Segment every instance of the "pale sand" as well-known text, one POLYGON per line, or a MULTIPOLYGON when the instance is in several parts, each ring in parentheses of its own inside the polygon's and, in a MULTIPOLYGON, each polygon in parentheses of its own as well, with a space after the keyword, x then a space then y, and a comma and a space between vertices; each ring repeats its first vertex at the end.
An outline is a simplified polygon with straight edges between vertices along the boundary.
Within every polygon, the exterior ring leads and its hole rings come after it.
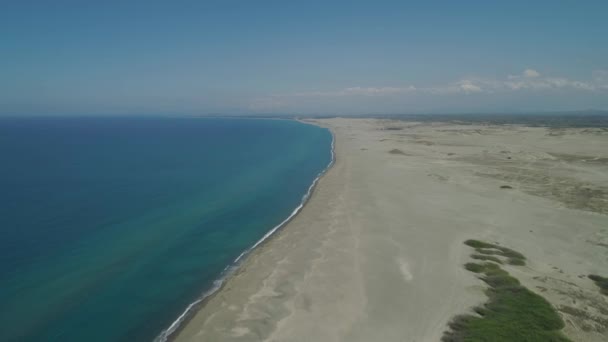
POLYGON ((471 307, 485 301, 484 284, 462 266, 473 252, 462 241, 471 238, 500 243, 523 253, 529 259, 526 267, 504 266, 528 288, 544 296, 559 309, 567 324, 565 332, 576 341, 605 341, 608 336, 608 300, 585 275, 592 273, 608 276, 608 132, 578 129, 554 130, 516 126, 455 125, 357 119, 328 119, 315 122, 333 130, 336 140, 336 164, 321 180, 311 199, 298 216, 279 233, 251 255, 240 270, 193 318, 179 334, 177 341, 439 341, 453 315, 470 312, 471 307), (508 184, 514 189, 499 189, 508 184))

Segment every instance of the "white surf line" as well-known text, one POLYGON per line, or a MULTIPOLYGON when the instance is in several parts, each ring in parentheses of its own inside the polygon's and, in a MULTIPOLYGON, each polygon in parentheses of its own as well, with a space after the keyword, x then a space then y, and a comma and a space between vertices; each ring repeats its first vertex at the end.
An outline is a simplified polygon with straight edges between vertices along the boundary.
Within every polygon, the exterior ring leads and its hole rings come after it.
POLYGON ((207 291, 200 297, 188 305, 181 315, 166 329, 161 332, 153 341, 156 342, 167 342, 169 337, 177 330, 185 319, 192 311, 195 306, 199 304, 208 297, 212 295, 220 289, 226 279, 237 269, 242 259, 253 251, 258 246, 274 234, 278 230, 284 226, 298 214, 304 206, 310 197, 319 180, 333 165, 335 161, 335 137, 332 131, 329 130, 332 136, 331 149, 331 160, 325 169, 320 172, 309 187, 307 192, 303 197, 302 201, 288 217, 268 232, 251 247, 242 252, 233 262, 233 264, 227 266, 218 279, 214 281, 211 289, 207 291))

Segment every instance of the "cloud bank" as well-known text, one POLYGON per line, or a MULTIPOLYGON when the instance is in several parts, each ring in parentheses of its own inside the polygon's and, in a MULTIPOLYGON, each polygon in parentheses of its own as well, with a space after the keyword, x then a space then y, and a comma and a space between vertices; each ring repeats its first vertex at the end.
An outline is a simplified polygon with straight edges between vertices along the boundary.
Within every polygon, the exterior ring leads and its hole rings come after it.
POLYGON ((313 100, 376 98, 380 97, 391 98, 406 98, 418 95, 426 95, 441 96, 446 95, 499 94, 529 93, 545 91, 570 91, 595 93, 608 92, 608 71, 602 70, 594 71, 591 78, 585 81, 569 79, 565 77, 546 76, 533 69, 527 69, 516 75, 509 75, 501 79, 494 79, 475 77, 464 78, 454 82, 432 86, 419 86, 411 84, 399 87, 391 87, 387 86, 375 87, 353 86, 340 89, 324 91, 308 91, 280 94, 274 94, 267 97, 255 99, 249 108, 254 110, 275 109, 288 106, 290 103, 300 101, 304 99, 313 100))

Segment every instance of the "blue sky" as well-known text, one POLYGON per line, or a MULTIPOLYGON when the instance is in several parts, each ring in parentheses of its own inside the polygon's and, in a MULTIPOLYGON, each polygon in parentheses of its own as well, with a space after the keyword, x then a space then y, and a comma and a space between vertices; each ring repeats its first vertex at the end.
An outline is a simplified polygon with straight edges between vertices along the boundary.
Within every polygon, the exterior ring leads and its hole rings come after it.
POLYGON ((93 114, 175 114, 324 113, 336 114, 489 112, 608 109, 608 1, 343 1, 29 1, 3 1, 0 7, 0 115, 93 114))

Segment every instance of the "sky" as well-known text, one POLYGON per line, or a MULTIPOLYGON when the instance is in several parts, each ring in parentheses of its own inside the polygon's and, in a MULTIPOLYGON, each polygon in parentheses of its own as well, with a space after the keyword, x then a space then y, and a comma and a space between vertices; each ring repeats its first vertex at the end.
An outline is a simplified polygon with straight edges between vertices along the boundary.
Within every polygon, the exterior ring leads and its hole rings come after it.
POLYGON ((0 115, 18 115, 261 114, 398 114, 557 111, 591 109, 608 110, 608 1, 515 1, 262 1, 110 1, 54 1, 6 0, 0 3, 0 115))

